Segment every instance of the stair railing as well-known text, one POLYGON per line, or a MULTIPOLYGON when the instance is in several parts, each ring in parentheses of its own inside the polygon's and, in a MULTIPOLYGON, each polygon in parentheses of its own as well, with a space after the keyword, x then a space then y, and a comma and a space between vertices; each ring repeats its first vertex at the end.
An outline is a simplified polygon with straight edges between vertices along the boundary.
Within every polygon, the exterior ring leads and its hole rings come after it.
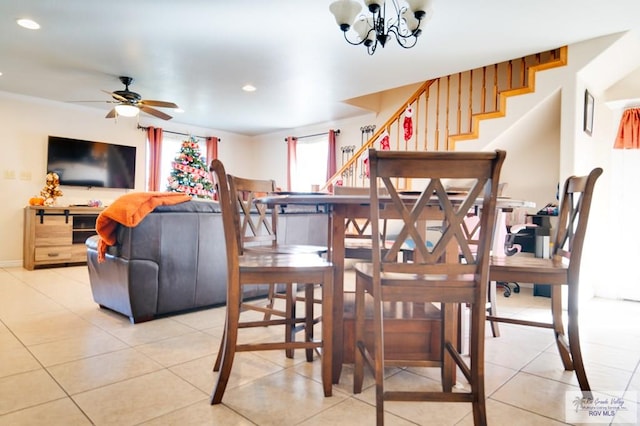
POLYGON ((346 174, 350 176, 348 186, 368 186, 368 174, 366 156, 369 148, 411 151, 455 151, 456 143, 477 138, 479 134, 479 124, 481 120, 502 117, 506 114, 506 101, 507 97, 533 92, 535 88, 535 72, 565 65, 567 61, 567 46, 560 48, 430 80, 422 84, 407 100, 373 135, 367 142, 361 145, 324 186, 345 184, 342 180, 346 174))

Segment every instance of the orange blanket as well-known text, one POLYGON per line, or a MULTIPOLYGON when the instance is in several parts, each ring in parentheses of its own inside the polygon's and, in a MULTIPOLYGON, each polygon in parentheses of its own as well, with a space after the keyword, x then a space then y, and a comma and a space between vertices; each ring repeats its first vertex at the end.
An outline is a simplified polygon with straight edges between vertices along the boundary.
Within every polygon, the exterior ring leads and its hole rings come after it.
POLYGON ((117 225, 120 224, 130 227, 137 226, 147 214, 154 210, 157 206, 164 205, 172 205, 177 204, 191 200, 191 197, 185 194, 172 192, 133 192, 122 196, 117 199, 109 206, 99 214, 96 223, 96 230, 100 238, 98 245, 98 261, 103 263, 108 246, 113 246, 116 242, 116 233, 117 225))

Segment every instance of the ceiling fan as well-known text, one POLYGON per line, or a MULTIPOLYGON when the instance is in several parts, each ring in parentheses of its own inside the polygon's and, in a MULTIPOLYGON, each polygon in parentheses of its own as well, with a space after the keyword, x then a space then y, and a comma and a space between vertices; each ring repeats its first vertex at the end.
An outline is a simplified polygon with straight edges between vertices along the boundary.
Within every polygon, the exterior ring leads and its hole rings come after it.
POLYGON ((142 99, 141 95, 135 92, 130 91, 129 87, 133 82, 133 78, 125 76, 120 76, 119 80, 125 85, 125 89, 112 92, 102 90, 113 97, 117 104, 106 116, 106 118, 114 118, 118 115, 129 116, 136 116, 140 110, 163 120, 169 120, 173 117, 153 107, 168 108, 176 109, 179 106, 172 102, 153 100, 148 100, 142 99))

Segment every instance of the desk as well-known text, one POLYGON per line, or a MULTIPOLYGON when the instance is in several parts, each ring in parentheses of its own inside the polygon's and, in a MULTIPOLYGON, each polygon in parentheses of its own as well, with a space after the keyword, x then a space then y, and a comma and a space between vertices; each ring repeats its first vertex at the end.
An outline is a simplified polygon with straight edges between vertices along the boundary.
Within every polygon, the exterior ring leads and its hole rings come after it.
MULTIPOLYGON (((329 213, 328 257, 334 264, 333 333, 333 383, 339 383, 343 361, 343 338, 344 300, 344 278, 345 248, 344 244, 345 228, 345 219, 350 218, 370 218, 370 196, 350 195, 309 194, 288 194, 284 195, 274 195, 258 198, 256 202, 265 204, 272 208, 289 205, 310 205, 329 213)), ((532 207, 531 203, 499 197, 497 205, 501 210, 519 207, 532 207)), ((393 214, 384 208, 385 203, 390 202, 390 198, 381 197, 380 201, 382 204, 380 212, 381 218, 388 219, 396 218, 393 214)), ((433 208, 426 210, 428 217, 423 219, 437 219, 440 215, 438 207, 434 204, 433 208)), ((451 196, 452 200, 463 200, 463 196, 451 196)))

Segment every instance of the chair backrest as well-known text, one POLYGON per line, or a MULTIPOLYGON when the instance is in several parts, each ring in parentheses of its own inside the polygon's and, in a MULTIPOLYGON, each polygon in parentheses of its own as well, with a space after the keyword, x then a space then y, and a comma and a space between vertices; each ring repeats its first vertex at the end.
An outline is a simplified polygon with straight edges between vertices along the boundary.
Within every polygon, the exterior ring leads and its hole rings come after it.
POLYGON ((276 186, 274 180, 268 180, 250 179, 229 175, 228 178, 231 196, 236 202, 240 213, 239 220, 240 228, 239 233, 241 250, 245 247, 259 245, 268 245, 275 246, 277 242, 277 209, 269 209, 265 204, 254 204, 255 198, 266 195, 275 191, 276 186))
POLYGON ((228 178, 223 163, 217 159, 211 161, 209 169, 212 175, 212 181, 216 187, 218 197, 218 201, 221 211, 226 250, 228 279, 230 283, 237 283, 239 280, 239 272, 238 261, 241 251, 239 235, 240 221, 238 208, 234 196, 232 199, 228 178))
POLYGON ((379 185, 388 191, 390 199, 380 198, 377 189, 370 190, 373 246, 377 248, 373 253, 374 277, 381 272, 393 272, 434 275, 442 275, 445 281, 451 276, 464 277, 468 282, 460 285, 464 287, 473 287, 486 282, 488 276, 489 254, 496 213, 496 202, 500 172, 506 153, 502 151, 488 152, 418 152, 378 151, 371 149, 368 154, 372 189, 379 185), (387 217, 391 211, 402 218, 402 228, 392 247, 382 254, 378 229, 378 221, 382 214, 387 217), (472 250, 470 241, 463 229, 463 223, 468 212, 475 206, 479 206, 480 221, 478 233, 477 250, 472 250), (442 232, 432 246, 428 247, 425 240, 426 229, 425 218, 438 214, 442 220, 442 232), (468 179, 471 185, 466 194, 448 194, 443 182, 448 179, 468 179), (408 263, 397 262, 400 249, 410 238, 415 242, 413 262, 408 263), (404 195, 401 190, 410 181, 412 185, 411 195, 404 195), (413 188, 414 184, 419 184, 421 188, 413 188))
POLYGON ((571 176, 565 180, 559 211, 558 222, 553 250, 553 257, 559 260, 563 259, 570 260, 569 267, 569 273, 576 281, 579 277, 580 263, 595 183, 604 170, 595 167, 587 176, 571 176))

